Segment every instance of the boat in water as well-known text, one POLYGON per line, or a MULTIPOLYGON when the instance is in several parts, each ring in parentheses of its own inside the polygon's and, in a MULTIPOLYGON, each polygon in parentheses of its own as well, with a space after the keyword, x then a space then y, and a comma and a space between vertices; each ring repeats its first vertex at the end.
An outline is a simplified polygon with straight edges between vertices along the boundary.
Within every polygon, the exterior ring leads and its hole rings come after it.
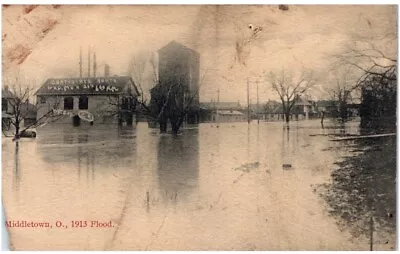
POLYGON ((93 114, 87 111, 80 111, 79 110, 78 115, 80 119, 88 122, 92 122, 94 121, 94 117, 93 114))

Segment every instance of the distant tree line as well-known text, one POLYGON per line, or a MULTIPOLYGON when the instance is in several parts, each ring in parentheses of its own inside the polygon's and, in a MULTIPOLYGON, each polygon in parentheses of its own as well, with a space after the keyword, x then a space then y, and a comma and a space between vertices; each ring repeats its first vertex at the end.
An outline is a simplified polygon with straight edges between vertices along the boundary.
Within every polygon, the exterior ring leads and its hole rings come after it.
MULTIPOLYGON (((338 86, 341 95, 340 99, 344 111, 346 108, 346 100, 350 97, 352 92, 356 90, 360 91, 360 97, 361 101, 359 110, 361 119, 360 127, 377 131, 396 130, 397 86, 397 57, 393 45, 398 39, 391 34, 385 34, 381 39, 380 46, 377 46, 375 42, 369 38, 357 38, 356 42, 340 55, 336 56, 339 61, 339 65, 344 66, 351 69, 352 75, 358 72, 357 78, 351 82, 347 82, 348 86, 338 86)), ((346 85, 346 79, 342 79, 342 83, 346 85)))
POLYGON ((360 107, 361 125, 362 128, 381 130, 391 130, 395 131, 396 127, 397 90, 397 86, 396 73, 393 72, 390 79, 380 75, 371 75, 363 82, 362 91, 362 99, 360 107))

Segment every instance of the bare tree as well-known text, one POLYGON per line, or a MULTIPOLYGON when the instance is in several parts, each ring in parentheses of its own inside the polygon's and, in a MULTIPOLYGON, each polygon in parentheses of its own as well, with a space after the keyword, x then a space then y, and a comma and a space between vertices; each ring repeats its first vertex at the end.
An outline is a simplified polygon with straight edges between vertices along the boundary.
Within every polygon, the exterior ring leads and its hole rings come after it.
MULTIPOLYGON (((369 37, 358 35, 353 35, 353 39, 352 44, 348 45, 344 51, 334 57, 336 64, 344 66, 349 66, 359 71, 358 78, 351 89, 355 89, 360 88, 361 92, 361 106, 360 111, 361 121, 361 125, 368 126, 376 125, 371 122, 387 122, 383 117, 390 117, 395 120, 396 100, 392 100, 392 94, 396 92, 396 88, 397 78, 397 35, 395 31, 395 24, 381 35, 376 35, 369 37), (381 97, 390 98, 386 100, 381 100, 381 97), (376 110, 376 108, 385 108, 385 110, 376 110), (370 115, 374 115, 373 119, 370 115)), ((390 121, 395 124, 396 121, 390 121)))
POLYGON ((353 67, 362 72, 356 85, 360 85, 372 75, 381 77, 388 80, 397 80, 396 74, 397 70, 397 60, 395 46, 397 43, 397 38, 390 34, 385 34, 380 38, 379 43, 369 38, 364 38, 359 36, 355 36, 354 41, 350 44, 346 46, 344 51, 339 54, 333 56, 336 61, 336 64, 341 65, 345 65, 353 67))
POLYGON ((28 112, 29 99, 31 94, 33 93, 33 88, 28 85, 23 85, 19 78, 14 79, 16 80, 5 82, 7 83, 6 88, 10 93, 9 99, 7 97, 8 106, 10 107, 9 112, 12 116, 10 122, 15 128, 15 138, 19 138, 21 125, 28 112))
POLYGON ((167 130, 167 125, 168 119, 171 124, 173 134, 176 135, 181 127, 186 117, 190 114, 197 110, 195 106, 196 99, 198 98, 200 86, 204 83, 206 75, 205 71, 197 87, 192 91, 190 91, 187 85, 187 81, 184 77, 175 75, 171 80, 166 80, 162 83, 158 83, 152 90, 151 107, 150 111, 154 118, 160 125, 160 132, 165 133, 167 130))
POLYGON ((348 105, 350 101, 354 98, 355 92, 359 90, 360 87, 359 78, 356 77, 357 73, 353 66, 341 66, 334 71, 333 74, 334 75, 332 88, 329 91, 331 97, 335 103, 337 108, 338 116, 343 122, 347 120, 348 116, 348 105))
POLYGON ((286 123, 289 123, 290 119, 291 112, 295 103, 297 99, 315 85, 316 81, 312 72, 310 71, 308 72, 303 70, 298 78, 294 78, 291 72, 286 72, 282 69, 279 73, 270 72, 267 76, 267 81, 271 86, 273 90, 277 93, 282 103, 283 111, 285 117, 286 123))
POLYGON ((32 98, 36 89, 35 90, 34 86, 31 81, 25 80, 18 76, 15 78, 9 79, 5 79, 4 82, 10 95, 6 98, 9 108, 8 113, 11 115, 10 122, 15 128, 14 140, 19 139, 29 128, 37 126, 42 123, 44 119, 55 114, 53 109, 57 106, 56 105, 46 113, 39 119, 35 119, 33 123, 23 126, 22 125, 26 117, 31 113, 36 113, 37 108, 31 103, 33 100, 32 98))

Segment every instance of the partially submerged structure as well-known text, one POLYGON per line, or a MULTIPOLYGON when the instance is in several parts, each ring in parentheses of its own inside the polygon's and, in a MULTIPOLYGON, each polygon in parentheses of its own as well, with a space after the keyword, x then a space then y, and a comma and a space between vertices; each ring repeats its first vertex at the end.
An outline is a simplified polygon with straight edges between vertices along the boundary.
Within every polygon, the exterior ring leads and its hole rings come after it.
POLYGON ((159 80, 158 84, 150 90, 151 96, 150 107, 154 116, 158 115, 157 119, 162 129, 166 129, 168 121, 173 126, 179 127, 181 123, 194 124, 199 123, 199 116, 200 108, 199 104, 200 54, 193 50, 175 41, 172 41, 158 50, 158 74, 159 80))
POLYGON ((49 112, 53 111, 60 115, 64 115, 69 116, 60 121, 64 123, 72 123, 71 118, 78 115, 81 111, 90 112, 94 117, 94 123, 117 123, 121 124, 125 122, 130 125, 134 122, 137 102, 140 94, 136 86, 131 77, 127 76, 114 76, 110 77, 97 77, 75 78, 50 78, 36 91, 38 111, 36 119, 40 119, 49 112))
POLYGON ((18 103, 19 97, 12 92, 6 85, 2 90, 2 130, 10 130, 11 124, 16 122, 16 117, 18 116, 20 123, 24 126, 29 126, 34 124, 36 120, 36 116, 37 112, 36 106, 29 102, 29 100, 23 103, 18 103))

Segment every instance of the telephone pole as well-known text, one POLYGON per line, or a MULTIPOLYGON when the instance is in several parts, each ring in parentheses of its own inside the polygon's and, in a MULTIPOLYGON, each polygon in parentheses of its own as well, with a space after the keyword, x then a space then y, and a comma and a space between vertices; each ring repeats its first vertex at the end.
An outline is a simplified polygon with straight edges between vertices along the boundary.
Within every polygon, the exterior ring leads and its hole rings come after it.
POLYGON ((250 123, 250 105, 249 90, 249 80, 247 77, 247 103, 248 119, 248 123, 250 123))
POLYGON ((94 51, 93 56, 93 76, 96 77, 96 71, 97 67, 96 58, 96 54, 94 51))
POLYGON ((82 77, 82 47, 80 47, 80 51, 79 64, 80 77, 82 77))
POLYGON ((88 48, 88 77, 90 77, 91 62, 90 57, 91 53, 90 52, 90 45, 88 48))
MULTIPOLYGON (((218 87, 217 94, 217 104, 219 107, 220 97, 220 90, 218 87)), ((217 113, 217 120, 216 118, 217 122, 217 129, 219 126, 219 116, 217 113)))
POLYGON ((259 82, 258 80, 256 81, 257 87, 257 109, 256 107, 257 113, 256 111, 257 118, 257 122, 259 125, 259 85, 258 87, 259 82))

